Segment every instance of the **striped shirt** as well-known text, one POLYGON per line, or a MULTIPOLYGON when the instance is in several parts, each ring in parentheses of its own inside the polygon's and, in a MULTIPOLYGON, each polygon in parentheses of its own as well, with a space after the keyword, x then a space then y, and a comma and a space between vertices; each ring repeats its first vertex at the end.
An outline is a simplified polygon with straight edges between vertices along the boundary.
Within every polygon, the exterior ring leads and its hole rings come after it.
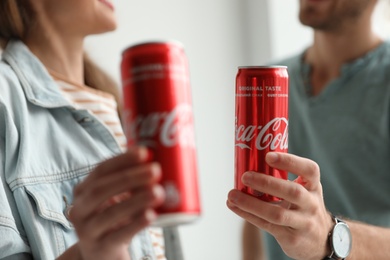
MULTIPOLYGON (((59 86, 61 92, 66 99, 77 109, 83 109, 87 110, 92 114, 106 126, 110 132, 115 138, 122 151, 127 150, 127 143, 117 111, 117 104, 113 95, 84 85, 76 84, 67 80, 61 75, 55 72, 49 70, 50 74, 59 86)), ((166 260, 165 253, 163 231, 159 228, 148 228, 155 252, 157 260, 166 260)))

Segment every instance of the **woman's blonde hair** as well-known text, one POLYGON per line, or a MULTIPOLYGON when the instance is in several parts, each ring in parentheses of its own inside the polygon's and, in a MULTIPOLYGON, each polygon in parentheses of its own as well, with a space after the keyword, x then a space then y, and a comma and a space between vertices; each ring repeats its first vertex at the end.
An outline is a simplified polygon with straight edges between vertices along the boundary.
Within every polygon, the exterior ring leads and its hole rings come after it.
MULTIPOLYGON (((35 1, 33 0, 0 0, 0 47, 4 47, 8 41, 14 39, 23 40, 28 35, 30 27, 34 26, 35 20, 35 13, 29 1, 35 1)), ((115 97, 118 103, 118 112, 121 108, 121 100, 118 87, 114 80, 91 60, 85 52, 84 57, 84 81, 87 86, 110 93, 115 97)))

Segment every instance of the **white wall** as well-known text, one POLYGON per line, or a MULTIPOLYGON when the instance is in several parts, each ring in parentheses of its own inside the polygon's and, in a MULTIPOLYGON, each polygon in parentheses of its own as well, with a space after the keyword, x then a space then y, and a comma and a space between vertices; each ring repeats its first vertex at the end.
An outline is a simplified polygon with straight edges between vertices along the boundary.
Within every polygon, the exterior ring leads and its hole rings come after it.
MULTIPOLYGON (((180 228, 185 258, 189 260, 217 259, 232 260, 240 259, 240 234, 241 220, 225 207, 226 194, 233 186, 234 81, 237 65, 261 65, 272 60, 283 58, 303 50, 311 41, 311 30, 301 26, 297 18, 298 1, 274 0, 200 0, 196 1, 176 0, 145 0, 139 1, 117 0, 116 5, 120 27, 116 32, 88 38, 86 46, 93 58, 119 82, 119 66, 122 49, 136 42, 154 39, 176 39, 184 44, 190 64, 200 172, 201 189, 203 208, 203 215, 200 221, 194 224, 180 228)), ((374 29, 387 39, 390 35, 390 9, 383 0, 378 9, 374 19, 374 29)))
POLYGON ((376 32, 382 37, 385 39, 389 39, 390 37, 390 1, 388 0, 379 0, 379 2, 374 13, 373 20, 373 27, 376 32))
MULTIPOLYGON (((309 28, 301 25, 298 18, 298 13, 299 9, 298 0, 292 0, 288 1, 284 0, 267 0, 268 2, 269 17, 271 54, 272 60, 277 60, 303 51, 306 47, 310 45, 312 41, 312 30, 309 28)), ((382 38, 389 39, 390 35, 390 0, 379 0, 379 2, 374 13, 373 20, 373 28, 382 38)))
MULTIPOLYGON (((185 258, 189 260, 217 259, 232 260, 240 259, 241 249, 240 233, 242 221, 227 209, 225 205, 227 192, 233 187, 234 161, 233 147, 234 139, 234 83, 237 65, 261 65, 273 60, 283 58, 301 51, 311 43, 311 30, 300 25, 297 18, 298 8, 298 1, 274 0, 200 0, 196 1, 176 0, 145 0, 139 1, 117 0, 116 4, 119 26, 116 32, 89 38, 86 45, 93 58, 107 70, 119 82, 119 67, 122 49, 137 42, 154 39, 176 39, 184 44, 189 59, 190 67, 199 161, 201 194, 204 214, 199 222, 180 228, 185 258)), ((390 31, 383 26, 383 19, 378 16, 375 23, 382 36, 390 31)))
POLYGON ((299 9, 298 0, 268 0, 269 4, 270 22, 270 34, 272 58, 274 61, 301 52, 311 43, 312 33, 310 29, 301 25, 298 18, 298 13, 299 9))

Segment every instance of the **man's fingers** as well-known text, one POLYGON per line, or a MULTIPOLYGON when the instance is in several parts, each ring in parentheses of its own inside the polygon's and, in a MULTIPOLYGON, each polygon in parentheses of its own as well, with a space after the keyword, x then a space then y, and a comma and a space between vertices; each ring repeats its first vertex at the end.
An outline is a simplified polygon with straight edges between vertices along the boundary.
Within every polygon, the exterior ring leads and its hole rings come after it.
POLYGON ((265 175, 265 174, 254 172, 246 172, 242 177, 242 182, 247 186, 253 189, 282 199, 292 204, 302 206, 307 205, 308 193, 305 187, 296 183, 292 182, 265 175))
POLYGON ((320 170, 318 164, 311 160, 286 153, 281 153, 271 152, 266 155, 266 161, 268 165, 277 169, 287 171, 292 173, 300 177, 300 184, 304 185, 308 190, 312 190, 317 188, 320 181, 320 170))
MULTIPOLYGON (((233 206, 260 219, 267 222, 261 223, 263 229, 270 231, 270 224, 277 226, 289 227, 296 229, 302 227, 304 223, 297 213, 282 207, 281 208, 278 204, 274 204, 267 202, 262 201, 254 197, 237 190, 231 190, 228 195, 229 208, 230 208, 237 213, 239 212, 237 210, 233 210, 233 206)), ((260 225, 260 222, 256 223, 249 221, 258 226, 260 225)))

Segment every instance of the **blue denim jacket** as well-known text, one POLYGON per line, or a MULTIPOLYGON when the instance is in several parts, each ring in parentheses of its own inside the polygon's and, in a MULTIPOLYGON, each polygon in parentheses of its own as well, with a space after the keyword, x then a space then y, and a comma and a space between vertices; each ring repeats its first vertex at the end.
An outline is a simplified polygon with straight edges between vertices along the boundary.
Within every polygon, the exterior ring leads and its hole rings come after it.
MULTIPOLYGON (((0 176, 2 183, 0 187, 0 258, 13 257, 17 259, 54 259, 77 241, 77 236, 66 215, 67 206, 72 202, 73 188, 100 162, 121 152, 120 148, 112 135, 104 125, 86 110, 76 110, 63 98, 57 86, 41 63, 21 41, 10 41, 4 51, 0 66, 0 176)), ((147 232, 143 231, 136 236, 129 247, 132 259, 155 259, 154 252, 147 232)))

